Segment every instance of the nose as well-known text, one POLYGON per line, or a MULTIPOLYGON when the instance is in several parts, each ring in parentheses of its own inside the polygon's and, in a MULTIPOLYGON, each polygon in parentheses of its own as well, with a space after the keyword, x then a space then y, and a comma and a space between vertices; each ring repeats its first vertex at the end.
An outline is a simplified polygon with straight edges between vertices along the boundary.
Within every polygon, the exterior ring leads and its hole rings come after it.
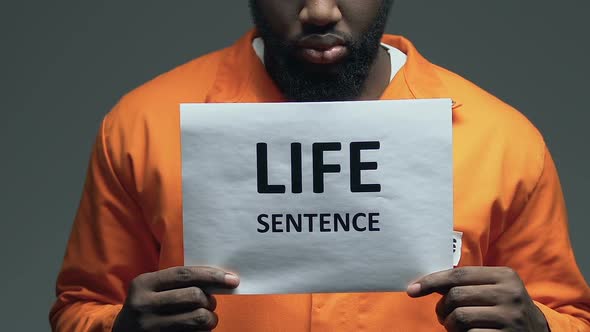
POLYGON ((319 26, 322 27, 337 24, 343 17, 336 0, 306 0, 304 6, 299 15, 299 19, 302 24, 307 25, 319 26))

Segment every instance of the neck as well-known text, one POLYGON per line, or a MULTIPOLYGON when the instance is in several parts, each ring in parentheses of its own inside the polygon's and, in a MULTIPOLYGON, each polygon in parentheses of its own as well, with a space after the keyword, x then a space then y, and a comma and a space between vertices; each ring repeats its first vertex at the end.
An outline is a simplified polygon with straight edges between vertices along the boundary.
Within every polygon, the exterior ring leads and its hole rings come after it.
POLYGON ((376 58, 372 65, 364 87, 362 92, 358 99, 361 100, 376 100, 380 99, 388 85, 390 84, 391 68, 391 61, 388 52, 382 47, 380 47, 376 58))

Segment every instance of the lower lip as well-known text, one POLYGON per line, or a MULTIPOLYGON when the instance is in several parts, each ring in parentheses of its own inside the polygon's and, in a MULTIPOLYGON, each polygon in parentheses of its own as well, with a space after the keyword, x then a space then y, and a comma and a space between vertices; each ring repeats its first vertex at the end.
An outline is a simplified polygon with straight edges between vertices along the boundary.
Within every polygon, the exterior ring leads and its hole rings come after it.
POLYGON ((342 60, 348 53, 348 50, 345 46, 339 45, 326 50, 321 50, 306 48, 301 49, 301 56, 307 61, 316 64, 331 64, 336 63, 342 60))

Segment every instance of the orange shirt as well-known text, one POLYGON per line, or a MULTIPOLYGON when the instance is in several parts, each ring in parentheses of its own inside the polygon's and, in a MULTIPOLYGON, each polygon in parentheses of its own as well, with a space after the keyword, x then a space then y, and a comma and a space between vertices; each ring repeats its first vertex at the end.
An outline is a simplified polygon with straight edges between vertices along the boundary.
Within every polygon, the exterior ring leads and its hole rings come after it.
MULTIPOLYGON (((252 48, 254 32, 250 32, 232 47, 201 57, 160 76, 125 96, 104 119, 94 147, 81 200, 57 284, 57 300, 49 316, 54 330, 66 332, 109 331, 124 301, 129 282, 140 274, 183 264, 183 244, 179 103, 222 102, 273 102, 283 100, 252 48)), ((576 264, 568 236, 566 210, 555 166, 540 134, 520 113, 466 80, 425 60, 407 39, 386 34, 382 41, 407 53, 408 61, 383 94, 383 99, 453 98, 455 231, 464 232, 461 265, 509 266, 519 273, 532 297, 544 313, 553 331, 590 331, 590 291, 576 264)), ((437 321, 434 309, 439 294, 412 300, 404 293, 365 293, 361 294, 319 294, 264 296, 218 296, 220 323, 216 331, 282 331, 286 332, 319 331, 445 331, 437 321)))

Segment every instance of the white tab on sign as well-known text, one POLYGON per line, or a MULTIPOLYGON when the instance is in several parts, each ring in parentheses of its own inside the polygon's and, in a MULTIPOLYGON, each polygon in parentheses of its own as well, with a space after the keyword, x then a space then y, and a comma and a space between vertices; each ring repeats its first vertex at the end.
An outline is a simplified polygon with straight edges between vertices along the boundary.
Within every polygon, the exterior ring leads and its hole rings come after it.
POLYGON ((460 262, 462 253, 462 240, 463 234, 462 232, 454 231, 453 234, 453 266, 458 266, 460 262))
POLYGON ((425 100, 313 103, 245 104, 181 104, 182 176, 185 265, 216 266, 240 274, 241 282, 234 294, 256 294, 400 291, 418 277, 452 267, 453 259, 449 246, 453 222, 452 139, 451 100, 447 99, 425 100))

